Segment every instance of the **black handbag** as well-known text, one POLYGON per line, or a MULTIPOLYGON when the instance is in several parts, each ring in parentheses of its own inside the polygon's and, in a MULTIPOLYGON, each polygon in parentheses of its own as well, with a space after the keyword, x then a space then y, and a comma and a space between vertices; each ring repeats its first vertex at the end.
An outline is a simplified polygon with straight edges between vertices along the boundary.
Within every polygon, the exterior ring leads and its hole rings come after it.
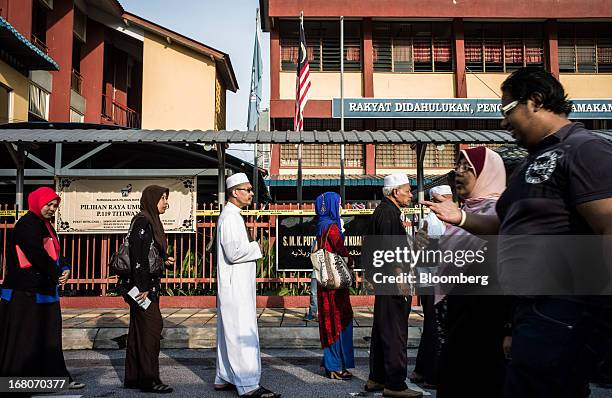
POLYGON ((129 247, 129 237, 131 233, 133 225, 133 222, 132 222, 129 229, 127 234, 123 242, 120 246, 117 252, 112 255, 109 264, 111 272, 112 273, 117 275, 121 278, 125 278, 130 277, 131 273, 131 269, 129 247))
POLYGON ((165 270, 164 261, 159 252, 159 250, 155 243, 155 240, 152 240, 148 256, 149 268, 149 272, 154 275, 161 276, 165 270))

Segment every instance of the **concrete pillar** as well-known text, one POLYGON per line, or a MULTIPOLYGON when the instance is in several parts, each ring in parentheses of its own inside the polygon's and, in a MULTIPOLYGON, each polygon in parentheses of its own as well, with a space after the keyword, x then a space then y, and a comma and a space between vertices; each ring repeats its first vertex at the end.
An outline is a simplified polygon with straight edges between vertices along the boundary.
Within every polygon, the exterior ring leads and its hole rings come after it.
POLYGON ((72 63, 73 32, 74 10, 72 0, 55 0, 53 10, 49 12, 47 24, 47 37, 46 39, 50 57, 56 61, 59 65, 60 70, 51 72, 53 79, 53 89, 50 96, 49 117, 49 121, 66 122, 70 121, 70 99, 72 63))
POLYGON ((26 39, 31 40, 32 26, 32 20, 33 0, 6 0, 1 2, 0 3, 0 7, 4 8, 1 15, 5 15, 8 22, 23 35, 26 39))
POLYGON ((456 72, 455 73, 455 98, 467 98, 467 90, 465 60, 464 31, 463 19, 458 18, 453 21, 454 52, 453 53, 456 72))
MULTIPOLYGON (((363 37, 363 89, 364 97, 370 98, 374 98, 373 77, 373 52, 372 29, 372 22, 371 18, 365 18, 362 23, 363 37)), ((365 144, 365 174, 376 175, 375 156, 375 146, 372 144, 365 144)))
POLYGON ((82 94, 87 102, 86 112, 84 116, 84 121, 88 123, 101 123, 101 107, 103 87, 104 57, 104 26, 95 21, 89 19, 87 23, 87 40, 82 49, 81 68, 81 73, 83 77, 82 94))
POLYGON ((546 62, 545 62, 547 70, 553 74, 559 80, 559 70, 558 47, 558 26, 556 20, 546 20, 546 31, 545 50, 546 62))
POLYGON ((270 67, 271 85, 271 89, 270 96, 272 100, 276 100, 280 99, 280 68, 281 64, 280 55, 280 40, 279 35, 278 26, 271 27, 270 36, 270 67))

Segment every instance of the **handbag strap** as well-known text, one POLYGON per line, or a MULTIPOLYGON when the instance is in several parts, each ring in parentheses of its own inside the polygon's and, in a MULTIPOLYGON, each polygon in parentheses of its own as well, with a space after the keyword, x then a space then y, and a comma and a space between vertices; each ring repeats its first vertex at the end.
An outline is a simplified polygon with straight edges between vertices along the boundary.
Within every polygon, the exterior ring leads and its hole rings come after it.
POLYGON ((124 239, 124 242, 128 240, 131 234, 133 227, 133 226, 135 222, 135 217, 131 222, 127 234, 124 239))
POLYGON ((328 239, 328 237, 329 233, 334 224, 330 224, 330 226, 328 228, 322 241, 323 248, 324 250, 328 239))
POLYGON ((334 224, 331 224, 326 231, 324 235, 324 237, 322 241, 322 248, 319 248, 318 241, 319 240, 315 240, 313 247, 311 248, 311 252, 314 252, 318 250, 323 249, 325 250, 325 245, 327 241, 329 233, 331 229, 334 224))

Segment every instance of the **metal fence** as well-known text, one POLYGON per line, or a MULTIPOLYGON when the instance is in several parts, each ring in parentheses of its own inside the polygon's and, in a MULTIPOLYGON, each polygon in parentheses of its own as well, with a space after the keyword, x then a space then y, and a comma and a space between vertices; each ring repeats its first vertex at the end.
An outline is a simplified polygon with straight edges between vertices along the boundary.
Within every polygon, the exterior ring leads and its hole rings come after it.
MULTIPOLYGON (((196 233, 168 234, 170 254, 176 258, 176 263, 172 268, 167 270, 162 280, 162 288, 166 295, 214 295, 216 290, 216 260, 213 242, 217 216, 212 214, 215 209, 212 205, 199 205, 196 233)), ((110 274, 109 261, 112 254, 116 252, 124 237, 124 234, 72 234, 60 236, 60 243, 63 256, 72 267, 72 274, 62 293, 67 296, 107 296, 116 294, 115 287, 118 278, 110 274)), ((262 249, 263 257, 257 263, 257 295, 298 295, 307 294, 310 281, 310 271, 277 272, 275 262, 276 222, 277 215, 269 213, 296 210, 313 210, 312 204, 300 206, 294 204, 276 204, 266 208, 267 212, 263 215, 245 214, 246 225, 249 232, 254 234, 262 249)), ((3 279, 6 266, 6 255, 14 224, 14 215, 7 215, 12 209, 6 205, 0 206, 0 239, 2 246, 2 271, 0 279, 3 279)), ((358 271, 352 294, 359 294, 361 289, 361 276, 358 271)))

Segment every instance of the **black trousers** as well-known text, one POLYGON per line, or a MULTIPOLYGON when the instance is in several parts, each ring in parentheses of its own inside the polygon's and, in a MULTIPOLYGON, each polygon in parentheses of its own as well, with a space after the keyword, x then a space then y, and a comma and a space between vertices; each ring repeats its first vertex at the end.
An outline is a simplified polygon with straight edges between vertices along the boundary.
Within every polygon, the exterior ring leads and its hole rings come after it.
POLYGON ((134 388, 147 389, 161 383, 159 372, 159 360, 161 335, 163 324, 158 301, 152 301, 149 307, 145 311, 132 301, 130 304, 130 322, 128 334, 127 343, 124 386, 127 388, 134 388))
POLYGON ((515 307, 513 327, 512 359, 508 367, 504 390, 505 398, 585 398, 590 395, 589 382, 589 374, 592 369, 592 359, 588 348, 594 337, 594 333, 605 319, 611 319, 610 309, 603 309, 592 305, 556 298, 542 297, 534 300, 522 300, 515 307))
POLYGON ((387 389, 400 391, 407 388, 405 381, 407 374, 407 354, 408 320, 411 308, 411 297, 401 296, 375 296, 374 317, 372 332, 369 363, 370 369, 369 379, 380 384, 384 384, 387 389))

